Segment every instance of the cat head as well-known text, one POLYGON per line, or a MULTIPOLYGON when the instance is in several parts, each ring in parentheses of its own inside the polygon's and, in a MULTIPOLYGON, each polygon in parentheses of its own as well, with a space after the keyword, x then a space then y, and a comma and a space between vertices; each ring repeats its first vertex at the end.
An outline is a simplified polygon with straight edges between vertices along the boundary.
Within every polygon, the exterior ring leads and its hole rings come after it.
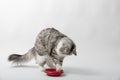
POLYGON ((56 51, 58 55, 62 56, 73 55, 71 54, 76 55, 77 55, 76 50, 76 46, 73 41, 66 37, 62 39, 61 39, 56 48, 56 51))

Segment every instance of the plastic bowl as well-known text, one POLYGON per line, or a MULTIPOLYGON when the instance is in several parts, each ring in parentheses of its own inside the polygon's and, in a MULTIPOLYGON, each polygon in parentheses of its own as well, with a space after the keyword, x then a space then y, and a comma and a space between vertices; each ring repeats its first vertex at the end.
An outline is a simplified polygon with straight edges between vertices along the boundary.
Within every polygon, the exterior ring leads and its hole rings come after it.
POLYGON ((57 72, 55 68, 49 68, 45 70, 45 73, 49 76, 54 76, 55 77, 60 76, 64 73, 63 70, 62 70, 58 72, 57 72))

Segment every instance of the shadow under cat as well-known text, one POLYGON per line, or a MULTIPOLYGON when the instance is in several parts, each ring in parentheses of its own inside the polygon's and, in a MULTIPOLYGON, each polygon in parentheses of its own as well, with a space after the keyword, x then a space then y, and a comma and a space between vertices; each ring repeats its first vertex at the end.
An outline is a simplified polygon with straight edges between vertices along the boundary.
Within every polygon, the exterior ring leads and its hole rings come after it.
POLYGON ((13 68, 38 68, 38 66, 34 65, 18 65, 20 66, 16 65, 14 66, 10 66, 13 68))
POLYGON ((69 67, 65 67, 63 68, 66 76, 66 74, 70 75, 68 74, 81 75, 91 76, 94 75, 101 75, 102 73, 97 71, 97 70, 92 69, 88 68, 81 68, 69 67))

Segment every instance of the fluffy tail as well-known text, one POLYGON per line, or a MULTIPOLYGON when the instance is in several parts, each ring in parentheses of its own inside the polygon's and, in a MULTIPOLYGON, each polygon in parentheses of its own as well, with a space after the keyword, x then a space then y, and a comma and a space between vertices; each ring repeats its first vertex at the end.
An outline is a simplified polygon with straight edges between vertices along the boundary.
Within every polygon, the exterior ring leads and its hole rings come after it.
POLYGON ((13 54, 8 57, 8 61, 12 61, 14 63, 18 63, 16 64, 28 62, 29 61, 33 58, 35 57, 35 48, 34 47, 30 49, 26 54, 22 55, 17 54, 13 54))

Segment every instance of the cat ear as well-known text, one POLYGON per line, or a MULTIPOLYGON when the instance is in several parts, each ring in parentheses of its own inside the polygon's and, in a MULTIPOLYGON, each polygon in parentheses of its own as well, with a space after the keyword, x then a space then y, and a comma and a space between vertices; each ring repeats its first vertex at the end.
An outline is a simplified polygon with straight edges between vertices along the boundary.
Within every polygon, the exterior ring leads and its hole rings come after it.
POLYGON ((77 45, 73 44, 71 50, 71 54, 75 54, 73 55, 77 56, 76 50, 76 46, 77 45))
POLYGON ((76 57, 77 56, 76 49, 75 47, 72 51, 72 55, 73 53, 76 57))

